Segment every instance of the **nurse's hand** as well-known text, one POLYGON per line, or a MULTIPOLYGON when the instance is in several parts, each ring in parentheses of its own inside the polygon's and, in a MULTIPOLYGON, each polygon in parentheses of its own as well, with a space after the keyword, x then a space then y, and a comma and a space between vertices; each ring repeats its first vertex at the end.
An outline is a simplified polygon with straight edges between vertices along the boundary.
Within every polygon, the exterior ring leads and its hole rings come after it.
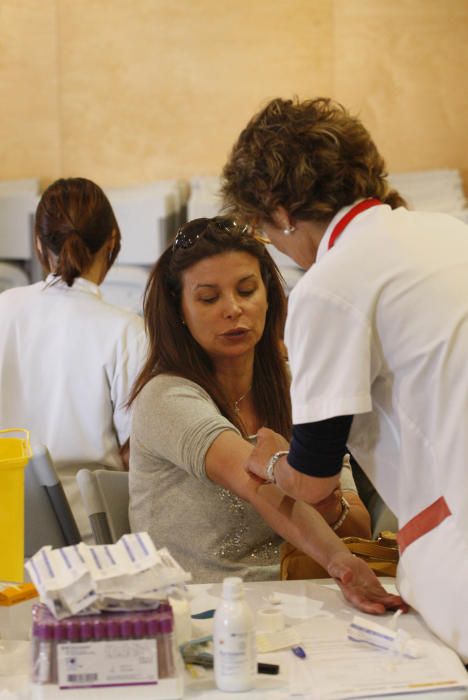
POLYGON ((246 463, 246 470, 264 480, 266 476, 265 471, 269 460, 276 452, 289 450, 289 442, 281 435, 268 428, 259 428, 257 435, 256 443, 246 463))
POLYGON ((382 614, 389 610, 402 609, 405 613, 409 609, 400 596, 388 593, 380 583, 378 578, 365 562, 349 552, 339 552, 333 556, 328 566, 328 574, 337 581, 345 598, 355 607, 364 612, 374 614, 382 614))

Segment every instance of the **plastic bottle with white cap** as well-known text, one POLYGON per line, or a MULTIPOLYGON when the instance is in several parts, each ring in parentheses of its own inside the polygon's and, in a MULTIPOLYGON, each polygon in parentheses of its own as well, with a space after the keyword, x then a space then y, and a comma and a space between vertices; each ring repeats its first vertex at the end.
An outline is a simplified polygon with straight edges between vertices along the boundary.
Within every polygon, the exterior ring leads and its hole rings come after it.
POLYGON ((255 683, 256 663, 255 634, 253 615, 244 597, 243 580, 238 577, 230 577, 223 580, 222 601, 217 608, 214 618, 214 669, 216 685, 222 691, 242 691, 252 689, 255 683))

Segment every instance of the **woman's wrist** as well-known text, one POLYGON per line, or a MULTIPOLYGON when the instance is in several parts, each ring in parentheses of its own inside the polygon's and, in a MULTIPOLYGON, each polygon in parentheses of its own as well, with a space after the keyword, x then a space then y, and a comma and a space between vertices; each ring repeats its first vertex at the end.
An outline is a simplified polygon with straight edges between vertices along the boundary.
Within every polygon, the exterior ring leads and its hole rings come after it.
POLYGON ((343 523, 336 532, 341 537, 354 536, 368 539, 371 538, 371 521, 369 513, 357 493, 347 490, 342 492, 350 507, 350 510, 343 523))
POLYGON ((346 499, 342 495, 340 499, 341 507, 341 513, 339 517, 335 522, 330 524, 331 529, 336 532, 344 523, 350 511, 350 505, 346 499))

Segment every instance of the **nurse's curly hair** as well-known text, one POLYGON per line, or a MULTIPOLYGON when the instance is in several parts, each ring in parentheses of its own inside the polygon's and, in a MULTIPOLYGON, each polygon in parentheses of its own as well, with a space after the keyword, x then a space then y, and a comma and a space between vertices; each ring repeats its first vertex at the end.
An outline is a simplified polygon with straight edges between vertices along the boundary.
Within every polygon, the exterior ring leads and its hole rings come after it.
POLYGON ((303 101, 278 99, 269 102, 266 107, 253 117, 240 135, 223 170, 222 192, 226 209, 245 221, 260 219, 271 221, 272 213, 281 204, 293 219, 328 221, 343 207, 361 198, 376 197, 393 208, 405 205, 404 199, 389 186, 385 164, 368 132, 358 118, 352 116, 342 105, 325 97, 303 101))

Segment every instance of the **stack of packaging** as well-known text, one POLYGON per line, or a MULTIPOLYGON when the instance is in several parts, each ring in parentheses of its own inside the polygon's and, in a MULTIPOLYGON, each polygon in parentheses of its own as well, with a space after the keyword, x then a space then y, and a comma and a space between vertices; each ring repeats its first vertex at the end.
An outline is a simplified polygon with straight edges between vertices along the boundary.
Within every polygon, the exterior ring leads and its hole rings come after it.
POLYGON ((53 698, 57 690, 90 688, 110 690, 113 686, 140 685, 147 688, 152 698, 179 698, 183 692, 183 668, 176 647, 174 612, 168 600, 174 595, 178 600, 183 599, 186 583, 190 578, 165 549, 157 551, 147 533, 125 535, 114 545, 89 546, 83 543, 62 549, 43 548, 25 565, 40 595, 41 604, 34 606, 32 631, 33 641, 32 680, 36 697, 53 698))

